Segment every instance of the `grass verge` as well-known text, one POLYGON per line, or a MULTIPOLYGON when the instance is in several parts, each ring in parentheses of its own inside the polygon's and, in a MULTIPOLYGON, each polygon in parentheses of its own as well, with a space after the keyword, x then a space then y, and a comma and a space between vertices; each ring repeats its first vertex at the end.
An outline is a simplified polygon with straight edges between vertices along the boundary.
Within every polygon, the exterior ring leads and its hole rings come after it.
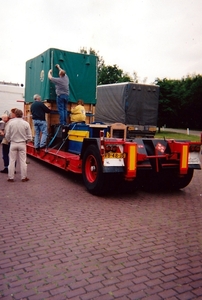
POLYGON ((199 141, 200 141, 200 137, 192 135, 189 135, 180 133, 165 131, 167 132, 163 131, 165 132, 156 133, 155 136, 155 138, 162 138, 169 139, 182 140, 199 141))

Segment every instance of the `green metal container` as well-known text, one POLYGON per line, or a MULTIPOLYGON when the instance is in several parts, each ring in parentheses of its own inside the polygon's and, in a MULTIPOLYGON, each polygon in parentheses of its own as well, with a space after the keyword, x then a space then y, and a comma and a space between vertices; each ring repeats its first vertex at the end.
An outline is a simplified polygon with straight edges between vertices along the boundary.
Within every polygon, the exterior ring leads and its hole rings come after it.
POLYGON ((97 69, 97 57, 94 55, 83 54, 79 53, 69 52, 62 50, 51 48, 36 57, 27 61, 26 64, 25 95, 25 102, 29 103, 33 101, 33 95, 38 94, 42 96, 42 100, 56 100, 55 87, 53 83, 48 79, 48 72, 51 68, 53 70, 52 77, 59 77, 58 70, 54 65, 59 64, 61 68, 65 70, 69 78, 70 84, 69 86, 70 90, 70 97, 69 101, 75 103, 81 98, 85 104, 96 104, 97 69))

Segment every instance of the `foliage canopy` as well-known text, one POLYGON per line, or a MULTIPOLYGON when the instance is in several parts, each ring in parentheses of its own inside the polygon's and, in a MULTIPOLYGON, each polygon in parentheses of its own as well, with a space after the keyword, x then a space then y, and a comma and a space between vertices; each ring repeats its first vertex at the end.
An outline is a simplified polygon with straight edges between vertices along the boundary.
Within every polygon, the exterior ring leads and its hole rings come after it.
MULTIPOLYGON (((159 128, 165 125, 171 128, 189 128, 202 130, 202 75, 190 75, 179 80, 171 79, 164 78, 164 79, 157 78, 154 83, 155 84, 160 86, 159 104, 158 121, 158 126, 159 128)), ((99 56, 99 52, 97 52, 90 47, 89 54, 97 55, 98 63, 98 72, 97 83, 98 85, 105 84, 125 82, 134 82, 138 83, 138 76, 136 72, 133 73, 134 78, 123 72, 116 64, 112 66, 105 64, 103 57, 99 56)), ((83 48, 79 52, 87 54, 87 50, 83 48)), ((144 84, 147 78, 145 77, 144 84)))
MULTIPOLYGON (((105 65, 105 63, 102 57, 100 57, 98 51, 96 54, 96 51, 91 48, 90 47, 89 54, 96 55, 98 60, 98 73, 97 84, 99 85, 104 84, 108 84, 124 82, 132 82, 134 81, 128 74, 123 72, 123 70, 119 68, 116 64, 112 66, 108 65, 105 65)), ((79 52, 87 54, 87 50, 83 48, 79 50, 81 51, 79 52)))
POLYGON ((158 78, 155 83, 160 86, 159 106, 159 110, 158 127, 162 127, 165 123, 167 127, 174 128, 183 128, 202 129, 202 75, 194 75, 192 76, 188 76, 179 80, 167 79, 165 78, 162 80, 158 78))

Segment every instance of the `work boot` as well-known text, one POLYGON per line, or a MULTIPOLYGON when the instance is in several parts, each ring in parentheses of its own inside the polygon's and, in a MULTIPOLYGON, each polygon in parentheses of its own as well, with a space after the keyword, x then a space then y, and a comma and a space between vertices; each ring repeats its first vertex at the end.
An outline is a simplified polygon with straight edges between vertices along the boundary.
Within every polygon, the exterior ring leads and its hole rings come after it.
POLYGON ((25 182, 29 181, 29 178, 25 177, 27 178, 24 178, 20 181, 25 182))
POLYGON ((1 173, 5 173, 8 174, 8 168, 4 168, 4 169, 0 171, 1 173))

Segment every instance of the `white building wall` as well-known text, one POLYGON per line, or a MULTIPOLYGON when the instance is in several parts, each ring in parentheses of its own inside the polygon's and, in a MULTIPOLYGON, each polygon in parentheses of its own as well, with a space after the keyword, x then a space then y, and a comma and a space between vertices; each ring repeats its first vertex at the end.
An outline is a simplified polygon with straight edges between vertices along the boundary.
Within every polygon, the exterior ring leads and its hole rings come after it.
POLYGON ((1 84, 0 82, 0 116, 6 112, 7 110, 9 113, 12 108, 17 108, 22 110, 23 112, 24 106, 24 87, 19 86, 10 84, 1 84))

